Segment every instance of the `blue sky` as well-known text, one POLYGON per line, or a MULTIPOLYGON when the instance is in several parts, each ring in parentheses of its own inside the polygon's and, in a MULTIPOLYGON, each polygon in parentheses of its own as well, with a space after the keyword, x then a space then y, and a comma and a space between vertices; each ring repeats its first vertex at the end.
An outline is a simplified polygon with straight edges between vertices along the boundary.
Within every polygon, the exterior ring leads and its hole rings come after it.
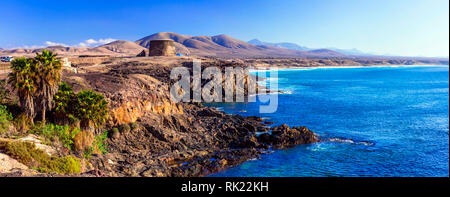
POLYGON ((65 1, 39 0, 2 0, 0 4, 0 48, 9 48, 43 46, 55 44, 63 44, 73 46, 85 46, 105 43, 113 39, 118 39, 135 41, 145 36, 158 32, 174 32, 190 35, 210 35, 225 34, 246 41, 256 38, 267 42, 291 42, 313 48, 336 47, 346 49, 355 48, 370 53, 411 56, 449 56, 449 0, 277 0, 195 0, 147 1, 129 0, 105 1, 91 0, 65 1))

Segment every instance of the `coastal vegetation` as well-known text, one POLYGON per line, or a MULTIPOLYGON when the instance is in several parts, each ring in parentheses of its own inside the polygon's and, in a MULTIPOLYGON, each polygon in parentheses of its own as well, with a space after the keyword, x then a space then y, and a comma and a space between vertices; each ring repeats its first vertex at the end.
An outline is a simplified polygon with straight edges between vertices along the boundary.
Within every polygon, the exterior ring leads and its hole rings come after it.
POLYGON ((12 116, 10 112, 8 112, 7 107, 3 105, 0 105, 0 131, 6 130, 10 125, 11 124, 10 121, 12 121, 12 116))
POLYGON ((79 121, 82 128, 85 129, 90 129, 92 125, 95 127, 101 127, 106 120, 108 111, 107 103, 103 95, 95 92, 91 90, 83 90, 78 93, 74 93, 71 86, 67 85, 68 84, 64 82, 59 85, 59 89, 55 97, 55 113, 58 118, 71 122, 75 122, 79 121))
POLYGON ((119 131, 122 133, 126 133, 130 131, 131 129, 129 125, 127 124, 123 124, 119 126, 119 131))
POLYGON ((0 80, 0 103, 6 103, 8 101, 9 97, 9 92, 7 88, 7 81, 5 80, 0 80))
POLYGON ((61 62, 53 51, 44 50, 33 58, 21 57, 14 59, 11 63, 11 73, 9 73, 7 81, 1 81, 0 92, 0 137, 6 137, 0 139, 0 151, 3 152, 27 166, 40 172, 48 173, 52 172, 59 173, 79 173, 82 166, 82 160, 93 153, 99 154, 108 153, 106 140, 108 132, 104 131, 95 136, 95 131, 101 129, 107 118, 108 110, 108 104, 103 95, 92 90, 82 90, 77 93, 73 91, 72 87, 65 82, 61 82, 62 72, 61 62), (30 134, 37 135, 41 143, 59 150, 67 150, 55 155, 51 155, 41 149, 32 142, 19 140, 23 137, 30 134), (11 99, 14 95, 17 100, 11 99))
POLYGON ((72 127, 68 125, 57 125, 50 123, 42 125, 35 125, 33 129, 29 132, 32 133, 37 134, 44 138, 48 144, 60 144, 64 147, 70 149, 68 150, 73 150, 74 143, 74 139, 77 134, 80 133, 80 129, 75 127, 72 127))
POLYGON ((57 91, 61 75, 61 61, 55 57, 58 56, 51 51, 43 50, 41 54, 37 53, 35 58, 29 58, 23 57, 15 59, 11 63, 11 69, 12 71, 9 75, 9 83, 11 83, 13 88, 17 92, 21 108, 26 116, 30 119, 32 123, 37 114, 40 113, 42 123, 45 123, 46 119, 46 112, 53 107, 53 98, 57 91))
POLYGON ((7 141, 0 141, 0 149, 10 156, 31 168, 43 173, 48 173, 52 172, 59 173, 79 173, 81 168, 81 160, 76 157, 71 155, 60 157, 55 156, 51 156, 46 153, 42 150, 36 148, 35 144, 29 142, 7 141))
POLYGON ((107 106, 107 102, 105 101, 104 96, 91 90, 86 90, 88 91, 83 90, 76 95, 76 102, 74 106, 74 112, 75 117, 79 118, 81 122, 81 126, 84 128, 89 128, 92 124, 96 127, 101 126, 105 122, 108 110, 107 106))

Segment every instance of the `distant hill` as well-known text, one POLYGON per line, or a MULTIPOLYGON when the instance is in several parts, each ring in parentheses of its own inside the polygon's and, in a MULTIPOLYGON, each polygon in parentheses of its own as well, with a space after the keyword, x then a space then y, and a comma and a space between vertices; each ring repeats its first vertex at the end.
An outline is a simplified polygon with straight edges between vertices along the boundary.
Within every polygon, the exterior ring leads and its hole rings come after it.
POLYGON ((314 50, 309 50, 308 52, 316 54, 323 54, 324 56, 331 57, 342 56, 343 54, 333 50, 327 49, 316 49, 314 50))
POLYGON ((258 45, 267 45, 284 48, 288 49, 297 50, 306 51, 311 50, 310 48, 298 45, 294 43, 282 42, 284 43, 274 43, 264 42, 257 39, 255 39, 248 41, 249 44, 258 45))
POLYGON ((122 56, 135 56, 143 50, 145 50, 145 48, 139 45, 134 42, 121 40, 119 40, 103 45, 95 47, 81 47, 59 46, 51 46, 43 48, 31 49, 8 49, 0 50, 0 54, 10 55, 15 56, 34 56, 35 52, 40 52, 45 49, 50 50, 60 55, 99 55, 122 56))
POLYGON ((335 51, 341 53, 348 55, 359 56, 373 56, 373 54, 363 52, 359 50, 354 48, 355 49, 344 49, 332 48, 328 48, 335 51))
POLYGON ((90 51, 105 52, 121 53, 126 54, 136 54, 136 55, 141 52, 141 51, 147 49, 139 45, 134 42, 122 40, 118 40, 104 45, 103 45, 89 49, 90 51))
POLYGON ((295 50, 269 45, 256 45, 239 40, 227 35, 205 36, 194 36, 182 35, 177 33, 167 32, 161 32, 142 38, 135 42, 139 45, 148 48, 151 40, 160 39, 173 39, 176 43, 175 45, 178 53, 203 56, 232 57, 329 57, 327 56, 336 57, 346 56, 337 52, 331 53, 328 51, 305 51, 295 50))
MULTIPOLYGON (((318 49, 315 49, 309 48, 305 46, 301 46, 297 44, 293 43, 286 42, 278 43, 273 43, 261 41, 257 39, 255 39, 248 41, 249 44, 260 45, 268 45, 283 48, 295 50, 306 51, 314 51, 318 49)), ((372 56, 373 54, 366 53, 361 51, 357 49, 345 49, 333 48, 329 47, 331 48, 325 48, 342 54, 354 56, 372 56)))
POLYGON ((48 50, 50 50, 58 54, 75 53, 73 54, 85 52, 89 49, 85 47, 77 47, 59 46, 49 46, 49 47, 37 49, 31 49, 32 51, 32 53, 40 52, 45 49, 48 50))
POLYGON ((36 52, 40 52, 44 50, 45 49, 50 50, 60 55, 71 54, 69 55, 74 55, 83 54, 88 52, 88 48, 84 47, 77 47, 57 46, 48 46, 50 47, 31 49, 33 48, 21 49, 8 49, 0 50, 0 54, 4 55, 19 56, 34 56, 36 52))

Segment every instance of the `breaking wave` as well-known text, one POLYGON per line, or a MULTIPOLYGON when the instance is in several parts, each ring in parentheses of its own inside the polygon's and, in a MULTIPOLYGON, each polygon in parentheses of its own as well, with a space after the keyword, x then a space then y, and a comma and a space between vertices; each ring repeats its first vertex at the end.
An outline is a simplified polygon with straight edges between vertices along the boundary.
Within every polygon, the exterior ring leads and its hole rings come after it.
POLYGON ((326 142, 330 142, 345 143, 359 145, 371 146, 375 145, 375 143, 367 141, 356 141, 352 139, 340 138, 328 138, 321 141, 326 142))

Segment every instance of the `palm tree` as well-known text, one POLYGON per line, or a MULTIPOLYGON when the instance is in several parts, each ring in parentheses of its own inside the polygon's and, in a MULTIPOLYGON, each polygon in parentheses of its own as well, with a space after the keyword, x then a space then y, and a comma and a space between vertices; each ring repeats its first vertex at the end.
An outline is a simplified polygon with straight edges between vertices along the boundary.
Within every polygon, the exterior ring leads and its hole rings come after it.
POLYGON ((29 117, 32 122, 36 114, 35 109, 35 104, 34 95, 37 89, 37 68, 36 64, 34 64, 32 59, 24 57, 19 58, 15 59, 11 62, 11 68, 12 72, 8 76, 8 83, 12 84, 13 89, 17 91, 20 105, 23 111, 27 117, 29 117))
POLYGON ((51 109, 53 106, 53 99, 54 95, 58 92, 58 84, 60 83, 61 73, 61 68, 62 68, 60 60, 56 58, 57 54, 55 54, 51 51, 43 50, 41 54, 37 53, 34 61, 38 68, 38 78, 37 83, 39 88, 37 89, 36 106, 37 110, 41 112, 42 123, 45 123, 46 111, 51 109))
POLYGON ((108 104, 105 99, 103 95, 92 90, 81 90, 76 96, 76 103, 74 107, 75 109, 75 115, 81 120, 80 125, 82 129, 87 130, 92 130, 104 124, 107 118, 108 110, 108 104))

